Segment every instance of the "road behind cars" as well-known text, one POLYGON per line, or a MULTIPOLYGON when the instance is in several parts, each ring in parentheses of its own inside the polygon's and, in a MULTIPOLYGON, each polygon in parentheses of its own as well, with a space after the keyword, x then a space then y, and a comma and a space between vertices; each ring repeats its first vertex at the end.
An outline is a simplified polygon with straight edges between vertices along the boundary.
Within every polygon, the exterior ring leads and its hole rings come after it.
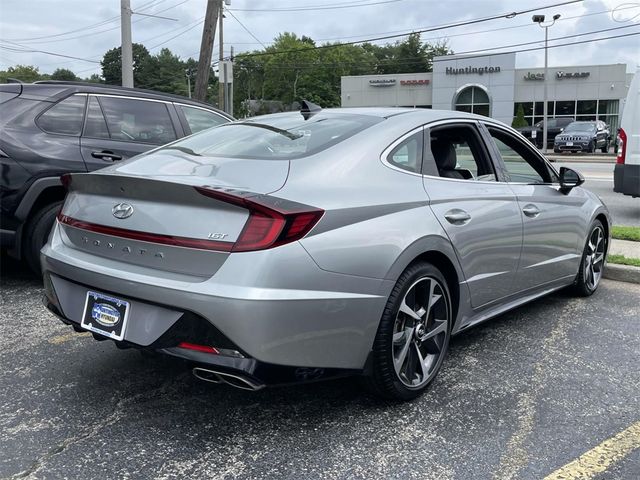
MULTIPOLYGON (((42 309, 40 283, 3 255, 0 324, 0 478, 29 474, 36 478, 140 478, 374 478, 542 478, 640 420, 639 324, 638 285, 604 281, 593 297, 578 300, 560 292, 513 311, 453 339, 449 359, 428 393, 410 404, 385 404, 364 395, 354 379, 250 393, 198 382, 180 363, 167 359, 145 359, 135 351, 120 351, 109 341, 99 343, 66 327, 42 309)), ((633 478, 640 469, 640 450, 634 451, 609 467, 602 478, 633 478)))

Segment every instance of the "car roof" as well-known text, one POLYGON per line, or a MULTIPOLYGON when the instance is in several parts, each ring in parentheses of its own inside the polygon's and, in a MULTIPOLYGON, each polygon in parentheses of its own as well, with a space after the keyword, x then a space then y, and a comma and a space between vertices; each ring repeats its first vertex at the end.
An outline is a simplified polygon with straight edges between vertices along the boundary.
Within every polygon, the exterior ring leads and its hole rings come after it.
POLYGON ((43 100, 49 99, 55 101, 62 97, 75 93, 107 93, 107 94, 132 96, 136 97, 174 102, 206 108, 212 110, 231 119, 231 116, 207 103, 181 96, 173 94, 137 88, 131 88, 119 86, 88 82, 57 81, 51 80, 46 80, 22 84, 23 94, 34 97, 39 97, 43 100))
MULTIPOLYGON (((387 118, 403 116, 409 115, 414 116, 419 116, 426 122, 448 119, 469 119, 491 121, 491 118, 474 114, 459 111, 445 110, 438 110, 422 108, 394 107, 348 107, 344 108, 326 108, 316 112, 324 115, 341 114, 364 115, 387 119, 387 118)), ((258 118, 274 118, 279 116, 292 115, 300 115, 300 111, 290 111, 265 115, 258 117, 251 117, 245 120, 252 120, 258 118)))

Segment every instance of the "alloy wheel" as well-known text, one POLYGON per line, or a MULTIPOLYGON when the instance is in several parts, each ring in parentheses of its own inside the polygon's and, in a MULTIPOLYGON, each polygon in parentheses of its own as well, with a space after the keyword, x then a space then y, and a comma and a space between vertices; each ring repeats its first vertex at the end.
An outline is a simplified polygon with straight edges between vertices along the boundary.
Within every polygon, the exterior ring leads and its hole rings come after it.
POLYGON ((446 290, 438 280, 427 275, 413 283, 404 296, 397 314, 393 331, 393 346, 392 350, 394 369, 399 380, 406 386, 412 388, 418 388, 429 382, 437 370, 443 353, 448 332, 450 319, 450 308, 446 290))
POLYGON ((584 279, 586 284, 590 290, 596 290, 603 273, 606 244, 604 233, 602 227, 596 226, 591 233, 587 245, 584 263, 584 279))

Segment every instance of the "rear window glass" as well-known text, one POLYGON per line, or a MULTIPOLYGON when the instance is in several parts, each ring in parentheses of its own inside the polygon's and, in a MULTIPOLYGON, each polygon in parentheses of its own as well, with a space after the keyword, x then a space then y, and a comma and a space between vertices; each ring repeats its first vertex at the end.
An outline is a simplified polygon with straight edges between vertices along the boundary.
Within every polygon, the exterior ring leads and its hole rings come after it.
POLYGON ((39 127, 45 131, 58 134, 75 135, 79 135, 83 124, 86 96, 74 95, 61 101, 43 113, 36 121, 39 127))
POLYGON ((305 121, 300 113, 259 117, 246 121, 223 125, 191 136, 163 148, 177 148, 195 155, 232 158, 269 159, 292 159, 312 155, 328 148, 381 121, 381 118, 365 115, 348 114, 316 115, 305 121))

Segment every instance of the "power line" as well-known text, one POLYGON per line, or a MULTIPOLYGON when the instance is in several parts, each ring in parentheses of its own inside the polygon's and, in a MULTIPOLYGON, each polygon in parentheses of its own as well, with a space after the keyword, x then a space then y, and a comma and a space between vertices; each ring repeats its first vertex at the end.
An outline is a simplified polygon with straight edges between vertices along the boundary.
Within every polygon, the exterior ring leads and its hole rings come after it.
MULTIPOLYGON (((411 57, 405 61, 395 61, 392 59, 385 59, 381 61, 373 60, 369 62, 315 62, 311 64, 291 64, 279 63, 276 65, 269 65, 267 69, 308 68, 316 68, 319 66, 334 67, 363 65, 361 66, 384 66, 384 62, 397 65, 412 65, 423 59, 423 57, 411 57)), ((548 48, 556 48, 614 39, 640 35, 640 31, 632 33, 573 42, 553 45, 549 45, 548 48)), ((457 57, 461 55, 473 54, 482 51, 495 50, 511 48, 515 45, 506 45, 477 50, 458 52, 452 55, 437 59, 433 59, 432 62, 449 61, 452 59, 447 57, 457 57)), ((544 46, 521 49, 495 53, 489 53, 482 55, 471 55, 466 58, 479 58, 504 54, 543 50, 544 46)), ((564 37, 558 37, 549 41, 565 39, 572 37, 589 35, 606 31, 611 29, 598 31, 586 32, 581 34, 564 37)), ((618 29, 622 27, 615 27, 612 29, 618 29)), ((539 42, 527 42, 530 44, 539 42)))
POLYGON ((334 4, 334 6, 327 5, 321 6, 291 7, 271 8, 267 9, 235 8, 231 10, 235 11, 256 12, 269 12, 271 13, 280 12, 314 11, 325 10, 352 8, 362 7, 399 2, 404 0, 382 0, 377 2, 354 4, 349 5, 347 4, 334 4))
POLYGON ((225 9, 242 27, 245 31, 259 43, 262 47, 266 49, 267 48, 264 43, 259 40, 232 12, 229 9, 225 9))
POLYGON ((533 8, 515 12, 506 13, 449 24, 445 24, 415 31, 398 34, 388 35, 356 41, 328 44, 318 46, 287 50, 283 50, 274 52, 258 52, 246 54, 245 56, 259 56, 300 52, 304 51, 324 49, 383 40, 427 32, 434 31, 480 23, 492 20, 504 18, 513 18, 518 15, 544 9, 565 5, 581 2, 583 0, 569 0, 563 2, 545 6, 533 8))
MULTIPOLYGON (((114 19, 119 20, 121 16, 117 16, 99 23, 92 27, 88 27, 50 36, 38 37, 28 40, 21 40, 27 43, 32 44, 63 42, 100 34, 120 29, 119 25, 94 32, 89 32, 70 37, 51 40, 49 38, 64 36, 73 33, 75 33, 111 23, 114 19), (39 40, 45 38, 48 40, 39 40)), ((191 0, 182 0, 182 1, 164 9, 154 12, 157 14, 170 10, 190 1, 191 0)), ((141 7, 136 9, 138 12, 146 10, 158 4, 150 5, 156 2, 149 2, 147 7, 141 7)), ((147 17, 143 18, 137 19, 131 23, 138 23, 147 19, 147 17)), ((159 0, 161 3, 167 0, 159 0)))
POLYGON ((197 27, 204 22, 204 18, 180 33, 177 34, 159 43, 149 48, 149 50, 152 50, 178 37, 187 33, 197 27))

